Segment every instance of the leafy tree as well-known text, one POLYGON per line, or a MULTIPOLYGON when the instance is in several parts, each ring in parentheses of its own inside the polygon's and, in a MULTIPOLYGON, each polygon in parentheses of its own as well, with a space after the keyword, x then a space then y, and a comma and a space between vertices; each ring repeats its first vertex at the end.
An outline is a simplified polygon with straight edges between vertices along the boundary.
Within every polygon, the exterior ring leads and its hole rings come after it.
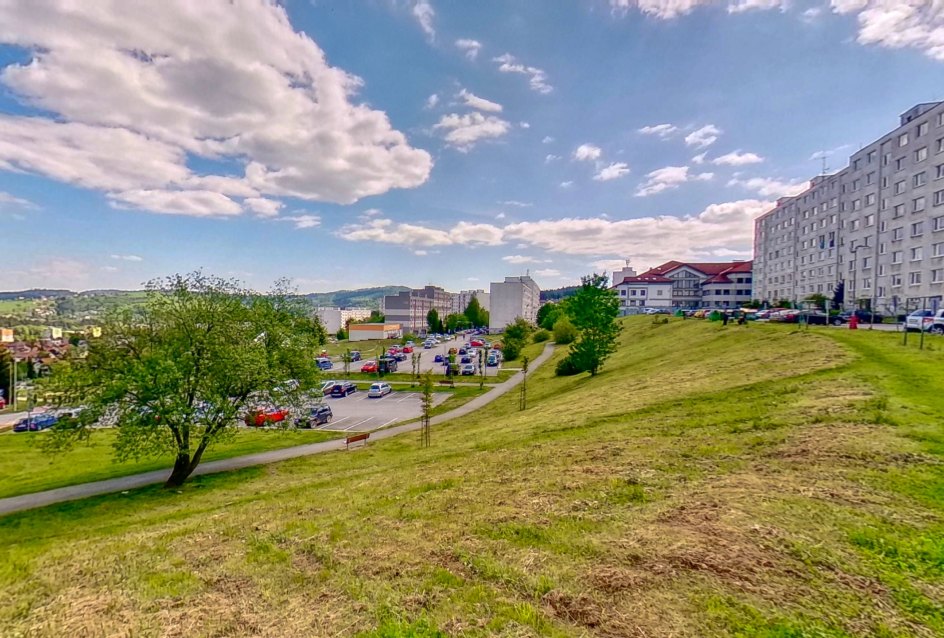
POLYGON ((549 331, 553 329, 554 325, 563 313, 561 305, 554 303, 545 303, 539 310, 537 314, 537 323, 539 327, 549 331))
POLYGON ((434 333, 440 333, 444 332, 443 324, 439 317, 439 313, 435 308, 431 308, 427 314, 427 323, 429 332, 434 333))
POLYGON ((834 288, 833 305, 838 308, 842 308, 845 301, 845 286, 844 281, 839 281, 834 288))
POLYGON ((488 319, 487 314, 482 307, 477 297, 473 296, 468 305, 463 313, 471 326, 474 327, 484 327, 488 325, 488 319))
POLYGON ((453 313, 447 316, 445 324, 445 331, 452 333, 466 328, 470 325, 468 320, 464 314, 453 313))
POLYGON ((511 360, 517 359, 521 351, 528 341, 532 331, 532 327, 527 321, 518 316, 513 323, 508 324, 505 328, 502 339, 503 349, 503 353, 506 359, 511 360))
POLYGON ((616 340, 620 331, 620 327, 616 320, 619 314, 619 299, 614 290, 608 288, 608 277, 594 273, 581 279, 582 285, 566 304, 566 309, 578 333, 577 339, 572 343, 567 359, 573 367, 580 371, 590 372, 591 376, 595 375, 609 356, 616 348, 616 340))
POLYGON ((5 348, 0 347, 0 390, 4 399, 7 404, 11 402, 12 394, 13 358, 9 351, 5 348))
MULTIPOLYGON (((284 281, 268 294, 258 294, 244 289, 236 282, 196 273, 155 280, 147 284, 147 300, 139 307, 114 310, 103 323, 102 337, 89 340, 86 358, 72 358, 58 365, 48 383, 50 391, 59 392, 63 404, 87 406, 76 418, 59 421, 48 440, 51 449, 64 449, 90 435, 92 426, 98 422, 113 423, 119 432, 114 445, 118 460, 171 453, 175 463, 165 486, 180 486, 197 467, 208 447, 234 433, 240 417, 255 418, 258 407, 273 406, 294 411, 307 406, 320 377, 314 360, 325 340, 325 331, 302 299, 290 293, 284 281)), ((291 427, 291 417, 282 423, 291 427)))
POLYGON ((566 315, 560 317, 555 323, 553 327, 554 340, 556 344, 561 345, 571 344, 577 337, 577 329, 566 315))
POLYGON ((775 303, 775 307, 782 308, 792 308, 793 306, 792 302, 787 299, 780 299, 775 303))
POLYGON ((349 336, 347 330, 344 328, 340 328, 335 335, 335 338, 339 341, 346 340, 349 336))
POLYGON ((804 301, 815 304, 816 308, 821 310, 825 310, 826 304, 828 298, 824 295, 820 293, 814 293, 807 296, 804 301))
POLYGON ((545 342, 549 340, 551 335, 549 331, 544 329, 540 329, 532 335, 532 341, 535 343, 541 343, 545 342))

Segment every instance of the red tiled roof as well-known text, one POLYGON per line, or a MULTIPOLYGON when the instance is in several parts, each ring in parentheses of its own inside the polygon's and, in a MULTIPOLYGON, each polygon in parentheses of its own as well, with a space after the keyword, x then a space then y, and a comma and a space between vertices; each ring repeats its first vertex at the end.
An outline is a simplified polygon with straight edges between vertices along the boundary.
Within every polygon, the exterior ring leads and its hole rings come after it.
POLYGON ((631 277, 626 277, 620 284, 638 284, 661 283, 672 283, 672 280, 666 277, 660 275, 648 273, 643 273, 642 275, 631 277))
POLYGON ((739 272, 737 273, 750 272, 752 269, 752 261, 726 262, 681 262, 673 260, 649 270, 641 275, 658 275, 663 276, 682 267, 688 267, 698 271, 705 275, 713 277, 724 274, 739 272))

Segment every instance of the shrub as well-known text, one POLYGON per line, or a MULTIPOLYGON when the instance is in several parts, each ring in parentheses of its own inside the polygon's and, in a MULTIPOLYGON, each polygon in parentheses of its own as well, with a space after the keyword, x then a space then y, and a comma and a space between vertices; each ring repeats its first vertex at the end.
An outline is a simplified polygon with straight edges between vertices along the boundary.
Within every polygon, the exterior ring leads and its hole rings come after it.
POLYGON ((583 371, 575 362, 572 356, 570 355, 558 362, 556 369, 556 376, 570 376, 578 374, 583 371))
POLYGON ((577 334, 577 330, 568 317, 561 317, 554 325, 554 340, 559 345, 565 345, 573 342, 576 338, 577 334))
POLYGON ((503 351, 503 356, 505 360, 516 360, 520 355, 522 346, 517 340, 512 340, 510 341, 506 341, 503 351))
POLYGON ((549 340, 551 335, 547 330, 541 329, 534 333, 532 337, 533 343, 540 343, 545 342, 549 340))
POLYGON ((338 341, 344 340, 348 339, 348 333, 344 328, 340 328, 337 332, 335 336, 338 341))

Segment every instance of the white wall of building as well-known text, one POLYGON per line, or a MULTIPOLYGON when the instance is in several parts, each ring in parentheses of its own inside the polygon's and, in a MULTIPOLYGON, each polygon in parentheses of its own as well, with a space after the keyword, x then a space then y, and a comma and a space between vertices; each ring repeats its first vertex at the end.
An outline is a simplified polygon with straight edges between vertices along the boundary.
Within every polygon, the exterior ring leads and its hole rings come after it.
POLYGON ((316 314, 328 333, 336 333, 338 330, 346 325, 348 320, 353 320, 358 321, 369 318, 371 313, 369 308, 318 308, 316 314))
POLYGON ((540 289, 534 280, 527 276, 520 277, 506 277, 503 282, 492 282, 490 286, 490 292, 489 307, 490 317, 489 332, 500 332, 517 318, 521 317, 532 323, 536 323, 538 311, 540 307, 540 289))

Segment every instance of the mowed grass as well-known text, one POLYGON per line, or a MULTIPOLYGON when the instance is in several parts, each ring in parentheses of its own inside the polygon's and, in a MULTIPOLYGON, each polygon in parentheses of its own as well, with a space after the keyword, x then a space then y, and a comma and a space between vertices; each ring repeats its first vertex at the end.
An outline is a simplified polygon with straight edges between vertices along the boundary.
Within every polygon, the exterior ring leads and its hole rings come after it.
POLYGON ((421 449, 417 435, 404 435, 354 452, 329 454, 195 480, 179 493, 150 488, 0 518, 0 626, 12 635, 261 636, 764 636, 768 637, 931 636, 944 635, 944 445, 943 340, 920 352, 893 334, 753 325, 743 327, 677 319, 661 326, 644 317, 626 319, 620 350, 597 378, 553 378, 553 359, 528 381, 528 409, 520 412, 515 391, 485 409, 432 431, 432 447, 421 449))
MULTIPOLYGON (((0 498, 12 496, 165 468, 173 466, 173 459, 169 457, 156 457, 116 462, 112 446, 117 432, 113 430, 101 430, 93 433, 88 442, 77 445, 70 451, 53 455, 43 451, 40 445, 42 437, 48 436, 47 432, 26 433, 0 432, 0 498)), ((206 452, 204 460, 208 461, 317 442, 339 437, 341 433, 310 430, 258 430, 240 428, 231 439, 219 442, 206 452)))

